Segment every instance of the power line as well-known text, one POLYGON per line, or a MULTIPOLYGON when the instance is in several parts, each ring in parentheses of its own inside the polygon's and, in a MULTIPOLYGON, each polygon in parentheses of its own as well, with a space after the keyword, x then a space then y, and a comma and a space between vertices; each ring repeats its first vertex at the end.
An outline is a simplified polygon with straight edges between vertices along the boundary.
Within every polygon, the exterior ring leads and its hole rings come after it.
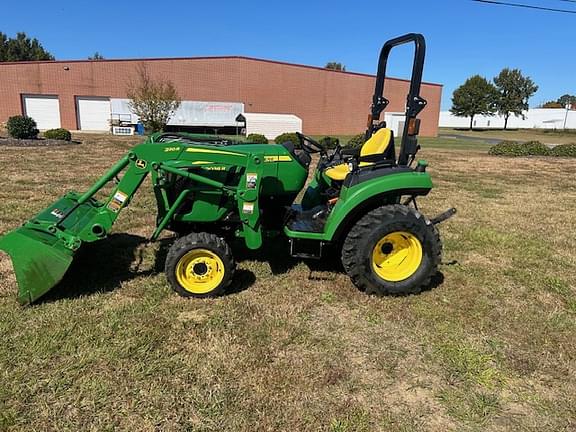
MULTIPOLYGON (((492 0, 472 0, 470 1, 487 4, 507 6, 523 8, 555 12, 572 14, 576 14, 576 10, 571 10, 551 8, 539 6, 522 4, 516 3, 511 3, 502 1, 492 0)), ((562 0, 560 1, 567 1, 576 3, 576 1, 562 0)))

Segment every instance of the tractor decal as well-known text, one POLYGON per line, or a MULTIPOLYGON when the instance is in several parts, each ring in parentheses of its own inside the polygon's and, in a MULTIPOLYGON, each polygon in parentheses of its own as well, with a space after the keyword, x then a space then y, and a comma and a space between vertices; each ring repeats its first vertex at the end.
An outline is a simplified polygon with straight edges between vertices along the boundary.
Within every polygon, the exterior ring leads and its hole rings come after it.
POLYGON ((186 149, 186 152, 193 153, 204 153, 221 154, 228 155, 245 156, 242 154, 228 151, 216 150, 200 148, 190 148, 186 149))
POLYGON ((114 212, 118 212, 122 207, 126 201, 128 197, 127 195, 120 191, 117 191, 114 195, 110 201, 108 205, 108 208, 114 212))
POLYGON ((264 158, 266 163, 275 162, 291 162, 292 160, 293 159, 289 156, 285 155, 280 155, 282 156, 265 156, 264 158))

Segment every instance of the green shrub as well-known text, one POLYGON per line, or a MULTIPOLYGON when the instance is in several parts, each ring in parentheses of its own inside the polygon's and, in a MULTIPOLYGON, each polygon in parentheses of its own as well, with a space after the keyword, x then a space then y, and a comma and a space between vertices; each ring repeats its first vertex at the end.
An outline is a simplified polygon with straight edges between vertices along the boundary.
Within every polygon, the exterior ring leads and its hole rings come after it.
POLYGON ((62 128, 58 128, 56 129, 52 129, 48 130, 43 133, 44 137, 48 139, 62 140, 69 141, 71 140, 71 133, 66 129, 62 128))
POLYGON ((568 144, 558 145, 554 147, 550 150, 550 154, 553 156, 560 157, 576 157, 576 144, 572 143, 573 144, 568 144))
POLYGON ((18 139, 36 139, 39 132, 37 128, 37 124, 31 117, 18 115, 9 118, 6 126, 8 132, 11 137, 18 139))
POLYGON ((528 149, 529 155, 540 156, 545 156, 550 155, 550 148, 544 144, 538 141, 530 141, 523 144, 528 147, 528 149))
POLYGON ((249 134, 246 138, 247 143, 264 144, 268 144, 268 140, 264 135, 260 134, 252 133, 254 134, 249 134))
POLYGON ((523 148, 521 143, 513 141, 502 141, 495 145, 490 148, 488 153, 491 155, 500 156, 522 156, 527 154, 526 150, 523 148))
POLYGON ((300 141, 297 134, 295 133, 283 133, 275 138, 275 140, 274 140, 276 144, 282 144, 286 142, 291 142, 295 145, 299 145, 300 141))
POLYGON ((519 157, 526 156, 545 156, 550 155, 550 149, 545 145, 538 141, 532 141, 523 143, 511 141, 503 141, 491 147, 489 151, 490 155, 519 157))
POLYGON ((365 140, 365 135, 364 133, 353 136, 353 137, 348 141, 344 147, 351 148, 358 148, 362 146, 364 144, 365 140))
POLYGON ((339 143, 339 139, 334 137, 326 136, 319 140, 319 144, 328 149, 332 149, 336 147, 339 143))

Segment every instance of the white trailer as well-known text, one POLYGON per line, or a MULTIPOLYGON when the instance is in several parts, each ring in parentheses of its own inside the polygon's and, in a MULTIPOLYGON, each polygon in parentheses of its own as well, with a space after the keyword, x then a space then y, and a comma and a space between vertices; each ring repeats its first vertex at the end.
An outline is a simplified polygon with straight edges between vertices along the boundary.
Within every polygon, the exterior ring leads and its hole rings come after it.
MULTIPOLYGON (((236 117, 244 111, 244 104, 237 102, 220 102, 198 101, 182 101, 180 106, 172 116, 168 122, 168 126, 186 126, 217 127, 241 127, 240 123, 236 122, 236 117)), ((113 123, 124 124, 136 124, 139 120, 138 116, 131 111, 129 99, 112 98, 111 101, 112 112, 111 113, 111 119, 113 123)))
POLYGON ((302 119, 292 114, 280 114, 258 113, 243 113, 243 115, 246 120, 246 135, 253 134, 261 134, 270 140, 275 138, 283 133, 302 132, 302 119))

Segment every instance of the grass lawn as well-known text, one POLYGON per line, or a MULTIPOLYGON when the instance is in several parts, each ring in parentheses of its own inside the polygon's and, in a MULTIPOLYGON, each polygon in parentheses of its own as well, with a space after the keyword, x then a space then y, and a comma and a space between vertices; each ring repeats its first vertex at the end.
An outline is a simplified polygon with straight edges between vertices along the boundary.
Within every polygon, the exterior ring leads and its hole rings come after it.
POLYGON ((480 130, 471 130, 446 128, 442 128, 438 131, 440 135, 456 135, 476 138, 495 139, 518 141, 524 142, 529 141, 540 141, 545 144, 565 144, 576 143, 576 131, 571 130, 567 131, 557 130, 535 129, 499 130, 486 129, 480 130))
MULTIPOLYGON (((321 267, 288 258, 286 245, 277 242, 260 254, 238 255, 239 269, 231 294, 212 300, 183 300, 171 290, 160 267, 167 240, 147 244, 155 221, 155 202, 147 183, 120 217, 110 238, 85 248, 62 283, 42 303, 24 309, 17 304, 10 260, 0 258, 0 431, 68 431, 335 431, 567 431, 576 429, 576 185, 573 159, 520 158, 512 159, 489 157, 486 145, 442 139, 423 139, 420 157, 428 159, 436 188, 418 204, 430 217, 454 205, 460 212, 441 227, 445 253, 438 286, 417 296, 372 298, 358 291, 334 261, 321 267)), ((0 148, 0 162, 5 180, 0 193, 0 234, 14 228, 70 189, 84 190, 138 140, 82 135, 83 145, 55 148, 0 148)))

